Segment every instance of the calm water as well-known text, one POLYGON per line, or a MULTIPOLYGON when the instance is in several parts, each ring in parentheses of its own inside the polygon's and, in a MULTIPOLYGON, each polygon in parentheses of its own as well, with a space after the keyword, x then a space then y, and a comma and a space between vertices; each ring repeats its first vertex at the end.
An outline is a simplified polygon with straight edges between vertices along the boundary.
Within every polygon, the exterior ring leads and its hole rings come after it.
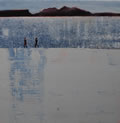
POLYGON ((57 48, 51 49, 24 49, 20 48, 12 49, 7 49, 3 48, 5 49, 0 49, 0 122, 3 123, 120 123, 120 116, 119 118, 120 111, 120 50, 90 49, 55 49, 57 48))
POLYGON ((38 36, 39 47, 50 48, 50 47, 54 48, 61 47, 66 47, 95 48, 120 48, 120 18, 118 17, 68 17, 64 18, 64 17, 60 18, 54 17, 56 18, 48 18, 50 17, 45 18, 41 17, 42 18, 0 18, 0 47, 3 48, 16 48, 20 47, 21 48, 23 47, 24 37, 27 37, 28 47, 34 47, 34 38, 38 36))

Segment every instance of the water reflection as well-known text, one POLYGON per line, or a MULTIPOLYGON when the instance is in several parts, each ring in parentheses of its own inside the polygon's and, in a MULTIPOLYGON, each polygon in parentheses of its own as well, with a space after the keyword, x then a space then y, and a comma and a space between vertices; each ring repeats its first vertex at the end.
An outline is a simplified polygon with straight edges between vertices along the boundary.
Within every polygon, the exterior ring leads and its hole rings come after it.
POLYGON ((44 99, 44 69, 46 62, 45 50, 43 49, 21 49, 16 49, 10 48, 12 49, 8 49, 9 53, 10 67, 9 75, 10 81, 11 94, 12 98, 11 99, 12 105, 11 112, 10 123, 39 123, 37 122, 42 123, 42 122, 44 118, 43 101, 44 99))

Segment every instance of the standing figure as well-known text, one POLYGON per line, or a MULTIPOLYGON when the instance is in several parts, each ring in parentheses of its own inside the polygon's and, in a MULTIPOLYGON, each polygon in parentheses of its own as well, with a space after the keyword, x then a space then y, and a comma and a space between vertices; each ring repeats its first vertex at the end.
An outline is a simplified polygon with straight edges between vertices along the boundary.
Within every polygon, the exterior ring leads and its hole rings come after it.
POLYGON ((27 48, 27 40, 25 36, 24 41, 24 48, 27 48))
POLYGON ((35 46, 34 44, 35 48, 38 47, 38 38, 36 36, 35 41, 35 46))

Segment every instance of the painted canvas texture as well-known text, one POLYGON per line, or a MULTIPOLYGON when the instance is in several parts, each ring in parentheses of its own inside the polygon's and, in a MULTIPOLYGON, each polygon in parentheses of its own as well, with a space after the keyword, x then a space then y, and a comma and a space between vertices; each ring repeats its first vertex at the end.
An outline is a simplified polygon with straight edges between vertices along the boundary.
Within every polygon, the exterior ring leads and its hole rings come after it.
POLYGON ((85 1, 67 0, 47 0, 49 1, 41 0, 0 0, 0 123, 120 123, 120 48, 120 1, 99 1, 83 0, 85 1))

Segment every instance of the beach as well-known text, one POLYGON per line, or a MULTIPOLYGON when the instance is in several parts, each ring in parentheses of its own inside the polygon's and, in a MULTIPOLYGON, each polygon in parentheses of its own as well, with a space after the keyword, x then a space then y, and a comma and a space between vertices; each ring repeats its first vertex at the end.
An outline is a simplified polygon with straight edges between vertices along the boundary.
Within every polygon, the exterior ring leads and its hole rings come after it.
POLYGON ((50 49, 38 48, 13 48, 4 49, 0 48, 0 79, 1 77, 0 86, 0 122, 5 123, 56 123, 74 123, 72 122, 79 123, 118 123, 120 119, 119 118, 120 111, 119 110, 120 82, 120 50, 104 49, 70 48, 57 48, 50 49))

